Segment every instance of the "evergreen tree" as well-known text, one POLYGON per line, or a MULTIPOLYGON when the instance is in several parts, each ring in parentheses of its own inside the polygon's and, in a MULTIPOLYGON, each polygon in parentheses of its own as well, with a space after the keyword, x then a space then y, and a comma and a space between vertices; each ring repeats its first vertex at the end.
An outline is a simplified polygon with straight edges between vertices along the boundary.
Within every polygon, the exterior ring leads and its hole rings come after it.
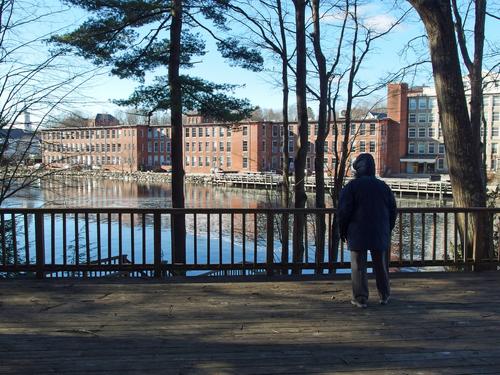
MULTIPOLYGON (((201 31, 216 39, 218 51, 233 65, 257 71, 262 67, 263 59, 257 50, 243 47, 235 39, 219 37, 218 33, 224 34, 228 29, 225 15, 231 0, 65 0, 66 3, 80 7, 91 13, 91 17, 72 32, 52 38, 52 42, 69 52, 73 51, 96 64, 110 66, 111 73, 121 78, 136 78, 142 85, 128 98, 117 102, 123 105, 137 107, 144 111, 170 110, 172 129, 171 135, 172 185, 172 203, 174 208, 184 208, 184 188, 182 111, 196 110, 202 114, 221 121, 235 121, 249 117, 254 109, 247 100, 236 99, 226 94, 234 89, 233 85, 216 84, 180 73, 180 69, 187 69, 193 66, 193 58, 203 56, 206 51, 201 31), (157 74, 152 84, 145 84, 146 73, 157 74)), ((185 219, 183 214, 173 214, 172 219, 172 237, 173 263, 185 263, 185 219)))

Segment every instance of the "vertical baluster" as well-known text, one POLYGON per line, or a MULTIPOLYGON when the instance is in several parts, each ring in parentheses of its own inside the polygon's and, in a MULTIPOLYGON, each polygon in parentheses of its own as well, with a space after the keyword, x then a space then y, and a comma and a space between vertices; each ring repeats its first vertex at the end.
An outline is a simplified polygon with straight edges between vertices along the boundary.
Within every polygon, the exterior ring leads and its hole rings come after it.
POLYGON ((399 211, 399 263, 402 264, 403 260, 403 215, 402 211, 399 211))
MULTIPOLYGON (((100 213, 96 213, 96 227, 97 247, 97 257, 98 265, 101 265, 102 257, 102 252, 101 233, 101 228, 100 223, 101 225, 100 217, 100 213)), ((103 271, 99 271, 99 276, 101 276, 103 271)))
POLYGON ((246 259, 246 215, 244 212, 242 215, 242 257, 243 271, 243 275, 247 274, 246 273, 245 267, 246 259))
POLYGON ((108 213, 107 222, 107 231, 108 236, 107 241, 108 259, 108 263, 111 264, 112 250, 112 213, 110 212, 108 213))
POLYGON ((119 249, 119 255, 118 262, 120 266, 123 264, 123 258, 122 260, 123 254, 123 249, 122 224, 122 212, 118 213, 118 228, 119 234, 118 238, 119 242, 118 251, 119 249))
POLYGON ((11 214, 12 228, 11 227, 12 235, 12 241, 13 259, 14 265, 17 265, 18 261, 17 239, 16 221, 15 214, 13 213, 11 214))
POLYGON ((308 242, 308 230, 307 219, 307 215, 308 214, 304 213, 304 241, 305 263, 309 263, 309 259, 308 242))
POLYGON ((468 253, 467 249, 468 237, 468 223, 469 225, 468 216, 469 216, 467 210, 464 215, 465 225, 464 234, 463 249, 464 261, 464 265, 465 271, 467 271, 468 265, 468 253))
POLYGON ((257 257, 258 239, 258 232, 257 217, 257 213, 254 213, 254 266, 257 262, 257 257))
POLYGON ((86 261, 87 265, 90 264, 91 260, 90 251, 90 240, 89 221, 89 217, 88 212, 85 212, 85 232, 86 252, 86 261))
POLYGON ((220 212, 218 215, 219 234, 219 265, 223 264, 222 263, 222 215, 220 212))
POLYGON ((446 212, 444 212, 444 228, 443 243, 444 259, 445 263, 447 262, 448 258, 448 246, 447 242, 448 238, 448 213, 446 212))
POLYGON ((5 220, 3 212, 0 217, 0 232, 2 236, 1 238, 2 258, 2 264, 5 265, 7 264, 7 257, 6 250, 5 237, 6 233, 5 228, 5 220))
POLYGON ((410 263, 413 263, 414 243, 414 214, 412 211, 410 214, 410 263))
POLYGON ((130 217, 131 225, 130 223, 131 233, 130 231, 131 239, 131 250, 130 248, 131 256, 131 260, 130 260, 132 264, 135 264, 135 233, 134 218, 134 214, 132 213, 131 212, 130 217))
POLYGON ((458 217, 457 212, 454 212, 454 262, 457 263, 458 261, 458 217))
POLYGON ((268 211, 267 216, 267 224, 266 226, 267 230, 266 253, 266 270, 267 276, 272 276, 274 272, 273 270, 274 252, 274 226, 273 213, 268 211))
POLYGON ((197 236, 197 215, 198 214, 194 213, 194 219, 193 217, 194 223, 194 264, 197 265, 198 263, 198 258, 197 245, 198 241, 197 236))
POLYGON ((146 220, 145 213, 142 213, 142 257, 142 263, 145 264, 147 263, 146 258, 146 220))
POLYGON ((159 212, 155 212, 154 215, 154 262, 155 278, 162 278, 161 250, 161 215, 159 212))
POLYGON ((333 241, 334 235, 332 229, 332 214, 330 213, 327 215, 328 219, 328 255, 329 273, 333 273, 333 266, 332 268, 333 262, 333 241))
POLYGON ((67 230, 66 213, 63 213, 62 216, 62 224, 63 230, 62 228, 63 234, 63 265, 67 265, 67 230))
POLYGON ((234 262, 234 215, 232 212, 230 216, 231 224, 231 255, 230 253, 231 263, 233 266, 234 262))
POLYGON ((38 211, 35 215, 35 235, 36 257, 36 279, 43 279, 45 276, 45 254, 44 250, 45 246, 44 239, 44 214, 38 211))
POLYGON ((210 213, 207 213, 207 245, 206 249, 207 253, 207 264, 209 264, 211 263, 210 258, 210 213))
POLYGON ((79 236, 78 217, 78 213, 75 213, 74 216, 74 227, 75 231, 74 235, 75 249, 75 264, 78 265, 79 265, 79 236))
POLYGON ((425 259, 425 255, 426 231, 426 225, 425 214, 423 211, 421 214, 421 225, 422 229, 421 236, 421 258, 422 266, 423 266, 425 259))
POLYGON ((434 262, 436 259, 437 231, 437 214, 435 211, 433 214, 433 231, 432 250, 432 258, 434 262))
POLYGON ((25 258, 25 263, 29 265, 30 263, 30 256, 29 237, 29 230, 28 217, 26 213, 23 214, 24 226, 24 236, 25 250, 25 254, 26 260, 25 258))
POLYGON ((51 264, 54 265, 55 263, 55 217, 54 213, 51 213, 50 216, 50 223, 51 243, 51 264))

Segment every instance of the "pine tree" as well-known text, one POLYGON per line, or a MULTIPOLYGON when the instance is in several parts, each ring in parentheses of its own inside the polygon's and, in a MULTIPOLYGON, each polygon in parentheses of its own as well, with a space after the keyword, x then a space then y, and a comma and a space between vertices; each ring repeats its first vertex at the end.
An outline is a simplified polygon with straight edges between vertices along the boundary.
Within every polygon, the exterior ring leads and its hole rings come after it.
MULTIPOLYGON (((61 49, 76 53, 98 65, 111 67, 111 73, 121 78, 133 78, 142 83, 129 98, 117 102, 122 105, 137 107, 146 112, 153 112, 157 110, 171 110, 172 204, 174 208, 184 208, 184 186, 182 112, 193 110, 221 121, 235 121, 249 117, 254 109, 248 101, 227 96, 236 86, 224 84, 216 84, 180 73, 180 69, 187 69, 193 66, 193 58, 203 56, 206 52, 201 31, 216 39, 218 51, 233 65, 256 71, 261 70, 263 59, 257 50, 243 47, 235 39, 219 37, 218 33, 224 34, 228 29, 225 15, 231 0, 66 0, 66 3, 85 9, 91 14, 90 18, 72 32, 52 38, 52 42, 61 49), (156 74, 152 84, 146 85, 145 78, 147 73, 156 74)), ((173 214, 172 219, 172 237, 173 263, 185 263, 185 219, 183 214, 173 214)))

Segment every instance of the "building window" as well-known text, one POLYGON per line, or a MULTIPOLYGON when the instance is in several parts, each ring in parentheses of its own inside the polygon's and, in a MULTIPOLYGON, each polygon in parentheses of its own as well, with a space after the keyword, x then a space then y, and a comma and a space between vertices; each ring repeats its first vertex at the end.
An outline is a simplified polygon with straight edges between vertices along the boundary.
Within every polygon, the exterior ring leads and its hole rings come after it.
POLYGON ((248 134, 248 128, 247 126, 243 126, 243 130, 242 132, 243 136, 247 136, 248 134))
POLYGON ((428 131, 428 136, 429 138, 433 138, 435 135, 434 128, 429 128, 428 131))
POLYGON ((438 147, 438 153, 440 154, 444 154, 445 152, 445 147, 444 143, 440 143, 438 147))
POLYGON ((408 131, 408 137, 411 138, 415 138, 416 136, 416 128, 409 128, 408 131))
POLYGON ((185 137, 189 137, 189 128, 186 127, 185 130, 185 137))
POLYGON ((198 129, 198 136, 201 137, 203 136, 203 128, 201 127, 199 128, 198 129))
POLYGON ((417 108, 416 102, 417 104, 417 99, 415 98, 410 98, 409 101, 409 109, 413 110, 417 108))
POLYGON ((350 135, 355 135, 356 133, 356 124, 351 124, 350 127, 350 135))
POLYGON ((421 123, 426 123, 427 121, 427 114, 425 113, 419 113, 418 116, 418 122, 421 123))
POLYGON ((493 106, 496 107, 500 106, 500 96, 493 96, 493 106))
POLYGON ((437 107, 437 102, 436 98, 429 98, 429 108, 431 109, 437 107))
POLYGON ((497 127, 493 127, 491 128, 492 132, 492 136, 499 136, 499 128, 497 127))
POLYGON ((232 128, 230 127, 229 126, 226 130, 226 136, 229 137, 231 136, 232 132, 232 128))
POLYGON ((418 101, 419 107, 418 105, 419 109, 427 109, 427 98, 425 97, 420 97, 418 101))
POLYGON ((212 151, 216 151, 217 149, 217 144, 218 143, 214 142, 212 144, 212 151))
POLYGON ((266 141, 264 140, 262 140, 262 151, 265 152, 266 150, 266 141))
POLYGON ((496 143, 492 143, 491 146, 491 153, 493 154, 497 154, 498 152, 498 144, 496 143))
POLYGON ((212 130, 208 127, 206 127, 205 130, 205 136, 208 137, 210 136, 211 132, 210 130, 212 130))
POLYGON ((425 138, 426 136, 426 128, 419 128, 418 131, 418 137, 421 138, 425 138))
POLYGON ((492 118, 493 122, 497 122, 500 121, 500 112, 493 112, 492 114, 492 118))
POLYGON ((201 152, 202 150, 202 142, 198 142, 198 151, 201 152))
POLYGON ((226 145, 226 149, 229 153, 231 150, 231 142, 227 142, 226 145))
POLYGON ((293 140, 289 140, 289 142, 288 146, 289 152, 294 152, 294 142, 293 140))
POLYGON ((369 152, 374 153, 376 150, 376 145, 375 141, 370 141, 369 146, 369 152))
POLYGON ((418 153, 421 154, 425 154, 425 143, 418 143, 418 153))
POLYGON ((490 168, 491 170, 495 171, 497 167, 497 160, 493 158, 491 159, 490 168))
POLYGON ((435 152, 435 143, 431 142, 428 145, 428 153, 430 154, 434 154, 435 152))
POLYGON ((429 123, 433 123, 434 121, 434 113, 430 112, 429 114, 428 112, 428 121, 429 123))
POLYGON ((243 157, 243 168, 248 168, 248 159, 247 157, 243 157))
POLYGON ((223 127, 219 127, 219 136, 223 137, 224 135, 224 129, 223 127))
POLYGON ((272 143, 272 152, 274 153, 278 152, 278 144, 277 140, 273 140, 272 143))
POLYGON ((439 170, 443 170, 444 168, 444 159, 441 158, 437 160, 437 169, 439 170))
POLYGON ((365 135, 366 133, 366 126, 363 122, 361 125, 360 123, 359 130, 359 134, 361 135, 365 135))
POLYGON ((376 124, 374 123, 370 123, 370 135, 375 135, 376 129, 376 124))
POLYGON ((360 152, 364 152, 366 151, 365 146, 365 141, 360 141, 359 144, 359 150, 360 152))
POLYGON ((205 166, 208 166, 206 167, 210 166, 210 159, 209 157, 205 157, 205 166))
POLYGON ((190 143, 188 142, 186 142, 185 147, 186 151, 189 152, 190 148, 190 143))
POLYGON ((329 147, 328 141, 325 141, 324 144, 324 152, 327 153, 329 152, 329 148, 328 145, 329 147))
POLYGON ((231 167, 232 165, 232 161, 231 156, 226 156, 226 165, 227 167, 231 167))
POLYGON ((249 141, 243 140, 243 144, 242 151, 244 152, 248 151, 248 142, 249 141))
POLYGON ((219 143, 219 149, 220 151, 224 151, 224 143, 225 142, 221 141, 219 143))
POLYGON ((415 144, 412 142, 409 143, 408 152, 410 154, 414 154, 415 152, 415 144))
POLYGON ((410 113, 409 116, 409 122, 411 123, 415 123, 416 121, 416 114, 414 113, 410 113))

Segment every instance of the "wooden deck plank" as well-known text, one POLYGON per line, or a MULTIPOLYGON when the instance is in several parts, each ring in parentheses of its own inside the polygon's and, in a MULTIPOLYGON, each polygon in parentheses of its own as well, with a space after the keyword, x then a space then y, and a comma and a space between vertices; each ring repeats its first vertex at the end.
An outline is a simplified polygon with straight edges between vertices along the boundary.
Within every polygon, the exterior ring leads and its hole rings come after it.
MULTIPOLYGON (((359 310, 350 305, 350 284, 349 280, 288 282, 174 283, 154 282, 86 280, 1 280, 0 285, 0 374, 21 373, 104 373, 117 374, 162 373, 185 374, 330 373, 395 374, 421 372, 427 374, 490 374, 500 372, 500 291, 491 286, 500 282, 500 273, 464 274, 451 274, 410 274, 394 277, 392 283, 394 298, 388 306, 378 306, 374 297, 368 310, 359 310)), ((371 280, 372 296, 377 295, 371 280)))

